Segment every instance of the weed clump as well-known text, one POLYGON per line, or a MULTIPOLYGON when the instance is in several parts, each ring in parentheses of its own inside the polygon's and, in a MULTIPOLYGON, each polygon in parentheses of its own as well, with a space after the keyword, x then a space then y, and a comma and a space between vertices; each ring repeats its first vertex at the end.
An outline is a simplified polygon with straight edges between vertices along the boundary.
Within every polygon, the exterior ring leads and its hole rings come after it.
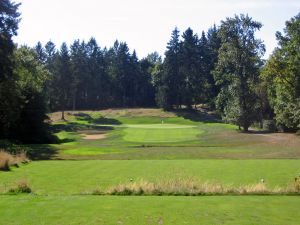
MULTIPOLYGON (((256 184, 250 185, 245 185, 237 187, 234 187, 230 185, 225 185, 218 183, 201 182, 196 180, 190 179, 164 180, 156 182, 140 181, 117 185, 110 188, 106 191, 101 193, 101 195, 142 195, 165 196, 191 196, 214 195, 278 195, 293 194, 300 195, 300 178, 299 178, 285 188, 279 188, 279 187, 271 189, 266 186, 265 182, 261 182, 256 184)), ((93 194, 97 194, 95 191, 93 194)))
POLYGON ((11 188, 9 189, 8 193, 14 194, 27 193, 32 193, 32 191, 29 185, 28 186, 28 182, 24 180, 20 181, 19 181, 16 186, 17 187, 11 188))

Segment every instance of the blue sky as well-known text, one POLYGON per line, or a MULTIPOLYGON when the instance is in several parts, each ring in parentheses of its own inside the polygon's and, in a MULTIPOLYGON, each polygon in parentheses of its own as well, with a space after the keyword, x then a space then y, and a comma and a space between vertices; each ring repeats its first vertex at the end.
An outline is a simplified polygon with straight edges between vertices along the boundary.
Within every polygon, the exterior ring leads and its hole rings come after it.
POLYGON ((190 27, 198 34, 207 29, 214 24, 219 25, 220 21, 235 14, 248 13, 254 20, 259 21, 263 24, 261 31, 257 33, 257 37, 261 38, 265 43, 267 50, 265 57, 266 59, 277 44, 275 37, 275 31, 282 31, 285 25, 285 21, 296 15, 300 12, 300 1, 292 0, 267 0, 263 1, 257 0, 240 1, 236 0, 147 0, 87 0, 83 1, 69 0, 20 0, 15 2, 21 2, 20 11, 22 14, 22 21, 20 22, 18 35, 14 40, 18 43, 33 46, 40 40, 44 45, 48 40, 52 40, 58 47, 64 41, 70 44, 76 39, 81 39, 88 40, 91 36, 95 37, 101 47, 107 46, 111 46, 116 39, 127 42, 131 50, 136 49, 139 59, 154 51, 163 54, 173 29, 177 26, 181 32, 190 27))

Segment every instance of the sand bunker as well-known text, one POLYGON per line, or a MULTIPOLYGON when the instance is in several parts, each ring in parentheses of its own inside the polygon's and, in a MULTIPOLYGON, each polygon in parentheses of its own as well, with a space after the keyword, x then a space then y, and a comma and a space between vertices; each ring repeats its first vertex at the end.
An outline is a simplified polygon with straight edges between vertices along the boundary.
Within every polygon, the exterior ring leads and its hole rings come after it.
POLYGON ((104 134, 83 134, 83 139, 88 140, 98 140, 106 138, 106 135, 104 134))

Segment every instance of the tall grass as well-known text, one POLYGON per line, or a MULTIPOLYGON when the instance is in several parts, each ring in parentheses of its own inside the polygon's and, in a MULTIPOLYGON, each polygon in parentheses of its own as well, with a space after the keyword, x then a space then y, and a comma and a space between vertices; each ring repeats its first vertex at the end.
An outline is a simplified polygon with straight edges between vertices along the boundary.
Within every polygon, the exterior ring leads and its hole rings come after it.
POLYGON ((9 171, 11 166, 13 166, 17 167, 22 163, 28 163, 29 161, 29 160, 24 152, 13 155, 8 153, 3 150, 0 150, 0 170, 5 171, 9 171))
POLYGON ((96 190, 91 194, 108 195, 161 195, 188 196, 211 195, 272 195, 283 194, 281 195, 290 194, 300 194, 300 179, 295 179, 295 181, 288 184, 286 188, 275 188, 271 189, 267 188, 267 185, 263 182, 251 185, 246 185, 235 187, 231 185, 224 185, 220 183, 201 182, 197 180, 191 179, 177 179, 175 180, 168 180, 155 182, 151 182, 142 180, 136 182, 132 182, 125 184, 120 184, 112 187, 105 191, 96 190))

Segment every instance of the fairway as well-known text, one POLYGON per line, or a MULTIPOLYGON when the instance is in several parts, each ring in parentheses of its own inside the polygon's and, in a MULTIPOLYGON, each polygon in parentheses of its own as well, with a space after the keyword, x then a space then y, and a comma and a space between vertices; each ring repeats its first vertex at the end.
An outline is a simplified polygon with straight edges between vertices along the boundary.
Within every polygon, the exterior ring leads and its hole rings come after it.
POLYGON ((63 194, 68 195, 87 193, 97 189, 104 190, 115 185, 130 183, 131 178, 135 181, 142 181, 159 182, 165 180, 193 179, 205 182, 209 182, 218 183, 235 187, 242 185, 250 185, 257 184, 263 178, 267 187, 273 188, 280 187, 285 187, 294 181, 294 177, 298 176, 300 169, 300 160, 103 160, 65 161, 51 161, 41 161, 35 162, 13 169, 13 171, 8 173, 0 172, 0 193, 4 193, 14 186, 20 181, 26 180, 35 194, 44 195, 48 194, 55 195, 63 194))
POLYGON ((127 128, 125 130, 125 134, 123 138, 125 141, 134 142, 140 142, 144 143, 153 142, 153 143, 160 142, 183 142, 187 141, 196 140, 202 132, 199 128, 197 130, 196 126, 181 125, 173 124, 149 124, 145 125, 127 125, 127 128))
POLYGON ((114 225, 122 224, 131 225, 158 225, 162 224, 167 225, 217 225, 221 224, 226 225, 299 225, 300 217, 299 210, 300 198, 289 196, 221 196, 197 197, 176 197, 172 196, 166 197, 142 197, 138 196, 134 197, 110 196, 21 196, 0 196, 0 215, 2 224, 16 225, 25 224, 35 225, 72 224, 77 225, 81 224, 114 225))

